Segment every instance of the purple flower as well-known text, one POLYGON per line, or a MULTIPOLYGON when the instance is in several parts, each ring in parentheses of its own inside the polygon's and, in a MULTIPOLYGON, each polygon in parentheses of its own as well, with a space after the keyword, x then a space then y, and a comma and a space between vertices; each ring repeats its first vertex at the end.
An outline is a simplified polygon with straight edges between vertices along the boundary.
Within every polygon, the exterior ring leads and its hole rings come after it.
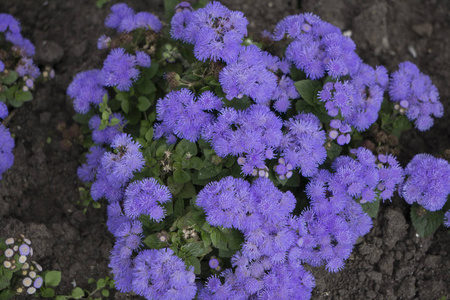
POLYGON ((151 59, 149 55, 147 53, 140 51, 136 51, 136 64, 142 67, 150 67, 151 63, 151 59))
POLYGON ((325 132, 322 128, 319 120, 315 115, 302 113, 286 121, 284 125, 287 132, 283 137, 280 144, 281 156, 284 157, 286 165, 290 165, 294 168, 300 168, 300 171, 303 176, 311 176, 315 174, 320 164, 322 164, 325 160, 327 153, 324 147, 326 136, 325 132))
POLYGON ((183 10, 175 14, 171 22, 172 27, 171 31, 173 38, 182 40, 189 43, 194 44, 194 53, 197 59, 204 61, 208 59, 215 61, 221 59, 227 62, 231 61, 235 59, 239 50, 239 47, 242 42, 243 37, 247 35, 247 28, 248 22, 242 12, 230 10, 218 2, 214 1, 207 4, 205 7, 193 12, 189 10, 183 10))
POLYGON ((100 36, 97 42, 97 48, 100 50, 109 48, 111 42, 111 38, 109 36, 103 35, 101 36, 100 36))
POLYGON ((67 90, 68 95, 74 99, 74 107, 77 112, 83 114, 88 112, 90 108, 90 104, 97 105, 101 103, 104 95, 108 92, 106 90, 102 85, 100 79, 100 70, 95 69, 93 70, 85 71, 77 74, 72 82, 69 86, 67 90))
POLYGON ((118 29, 121 24, 122 20, 127 17, 135 15, 134 14, 134 10, 126 5, 125 3, 120 3, 113 5, 111 8, 112 14, 108 15, 105 21, 106 26, 111 28, 118 29))
POLYGON ((420 72, 416 65, 410 62, 404 62, 399 64, 399 70, 391 74, 391 79, 388 90, 392 101, 397 102, 403 102, 403 107, 407 106, 406 115, 408 119, 415 122, 415 127, 421 131, 427 131, 433 124, 433 117, 443 117, 443 106, 439 100, 439 94, 436 86, 432 84, 431 79, 427 76, 420 72))
POLYGON ((446 227, 450 227, 450 210, 449 210, 445 213, 444 218, 444 224, 446 227))
POLYGON ((5 70, 5 66, 3 62, 0 60, 0 72, 3 72, 5 70))
POLYGON ((11 15, 10 14, 0 13, 0 32, 4 32, 9 31, 13 33, 19 33, 21 29, 20 27, 20 23, 11 15))
POLYGON ((401 188, 401 195, 407 203, 411 204, 415 202, 430 211, 436 211, 442 209, 447 200, 447 197, 450 193, 450 164, 445 160, 440 158, 436 158, 428 154, 417 154, 410 162, 405 169, 406 180, 401 188))
POLYGON ((235 98, 241 98, 244 94, 253 99, 255 103, 268 105, 277 87, 277 77, 268 68, 268 62, 272 59, 255 45, 249 45, 240 47, 239 55, 235 61, 227 65, 219 74, 219 80, 228 100, 235 98))
POLYGON ((166 186, 161 185, 153 178, 147 178, 140 181, 134 181, 133 183, 129 184, 125 191, 124 208, 125 215, 132 219, 136 219, 142 214, 149 215, 150 218, 159 223, 165 216, 165 208, 161 205, 171 200, 171 194, 166 186))
POLYGON ((89 152, 86 156, 87 160, 85 164, 84 164, 78 168, 77 173, 78 177, 84 182, 92 182, 94 179, 101 162, 101 158, 104 154, 107 151, 102 147, 97 146, 92 146, 89 150, 89 152))
POLYGON ((192 268, 187 268, 181 258, 177 257, 172 250, 168 248, 158 250, 154 249, 141 251, 133 260, 134 264, 132 275, 132 282, 131 286, 134 292, 149 299, 184 299, 189 300, 195 297, 197 289, 195 283, 195 275, 192 268))
POLYGON ((7 170, 13 165, 14 157, 12 151, 14 147, 14 140, 11 136, 10 131, 2 124, 0 124, 0 179, 2 178, 2 174, 7 170))
POLYGON ((18 63, 15 70, 21 77, 27 76, 27 75, 33 78, 37 78, 40 74, 40 69, 36 66, 31 58, 23 57, 22 57, 20 61, 18 63))
POLYGON ((157 120, 162 121, 155 126, 155 133, 154 138, 158 139, 164 136, 170 141, 175 142, 175 135, 182 139, 186 139, 192 142, 197 141, 204 126, 211 123, 213 119, 213 114, 206 111, 219 110, 222 106, 221 99, 216 96, 210 91, 203 92, 196 100, 193 93, 187 89, 182 89, 179 91, 173 91, 168 94, 164 98, 157 101, 157 120))
POLYGON ((110 87, 116 86, 119 91, 128 91, 134 81, 136 81, 139 76, 139 71, 136 67, 136 58, 132 55, 124 52, 126 51, 122 48, 117 48, 112 50, 106 59, 105 59, 103 68, 99 74, 102 85, 110 87))
POLYGON ((4 103, 0 101, 0 119, 5 119, 9 114, 8 109, 5 103, 4 103))

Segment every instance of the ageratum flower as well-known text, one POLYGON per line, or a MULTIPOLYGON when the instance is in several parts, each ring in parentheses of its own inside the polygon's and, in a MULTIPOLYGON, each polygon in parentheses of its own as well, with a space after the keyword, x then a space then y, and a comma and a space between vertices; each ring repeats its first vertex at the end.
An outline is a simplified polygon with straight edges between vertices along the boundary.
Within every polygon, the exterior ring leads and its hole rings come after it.
POLYGON ((350 75, 357 71, 361 60, 355 52, 355 43, 348 37, 343 36, 339 28, 321 20, 320 18, 312 14, 299 14, 299 15, 287 17, 277 24, 272 38, 277 41, 282 39, 286 35, 294 40, 287 48, 285 54, 287 59, 291 61, 297 68, 305 72, 310 79, 317 79, 321 78, 327 74, 334 78, 350 75))
POLYGON ((194 45, 194 54, 198 60, 205 61, 209 59, 215 61, 221 59, 227 62, 234 60, 238 53, 243 37, 247 35, 247 28, 248 22, 242 12, 230 10, 218 2, 214 1, 207 4, 205 7, 192 12, 189 10, 183 10, 175 14, 171 22, 172 27, 171 31, 173 39, 180 39, 194 45))
POLYGON ((86 153, 86 159, 87 157, 86 163, 81 165, 77 170, 77 174, 80 180, 84 182, 90 182, 94 181, 97 171, 100 166, 102 157, 106 151, 103 147, 97 146, 91 146, 87 155, 86 153))
POLYGON ((0 179, 2 178, 2 174, 7 170, 13 165, 14 157, 12 151, 14 147, 14 140, 11 136, 10 131, 2 124, 0 124, 0 179))
POLYGON ((236 156, 243 157, 242 166, 242 172, 248 176, 258 169, 262 170, 266 168, 265 159, 272 159, 274 156, 273 149, 278 148, 282 137, 282 121, 267 106, 255 104, 242 111, 237 111, 232 108, 225 108, 221 110, 217 120, 206 125, 203 132, 203 138, 211 142, 212 147, 220 157, 224 157, 230 154, 236 156))
POLYGON ((91 195, 94 200, 98 200, 102 197, 106 197, 111 202, 119 201, 123 197, 124 187, 127 182, 132 178, 134 172, 141 170, 145 163, 142 153, 139 150, 140 144, 134 141, 133 140, 130 135, 123 133, 115 137, 111 145, 115 152, 106 152, 102 157, 100 166, 97 171, 97 177, 91 188, 91 195))
POLYGON ((116 29, 118 29, 121 24, 122 20, 126 18, 126 17, 133 16, 135 13, 133 9, 129 7, 124 3, 119 3, 117 4, 116 4, 111 7, 111 11, 112 13, 108 15, 105 21, 105 26, 116 29))
POLYGON ((402 107, 406 109, 406 115, 408 119, 415 122, 415 127, 421 131, 425 131, 432 127, 434 122, 432 117, 443 117, 443 106, 439 99, 439 94, 436 86, 432 84, 430 77, 420 72, 416 65, 410 62, 404 62, 399 64, 399 69, 395 72, 391 74, 391 79, 388 90, 392 101, 399 102, 402 107))
POLYGON ((176 140, 175 136, 194 142, 199 138, 204 126, 212 122, 214 116, 207 111, 222 109, 222 101, 210 91, 205 91, 196 99, 192 92, 185 88, 178 91, 173 91, 169 93, 164 98, 157 100, 157 120, 162 122, 155 126, 155 140, 165 136, 169 143, 174 143, 176 140))
POLYGON ((8 109, 5 103, 4 103, 0 101, 0 119, 5 119, 9 114, 8 109))
POLYGON ((320 164, 321 164, 325 161, 327 153, 324 147, 326 136, 325 132, 322 128, 319 120, 315 115, 302 113, 290 119, 284 123, 287 132, 283 137, 280 144, 281 156, 284 157, 285 164, 293 167, 277 170, 278 175, 285 175, 291 169, 299 168, 302 175, 307 177, 315 174, 320 164))
POLYGON ((134 266, 132 272, 132 288, 134 292, 149 299, 157 299, 166 300, 177 299, 182 300, 184 299, 189 300, 195 297, 197 289, 195 282, 195 275, 193 271, 193 267, 187 268, 182 259, 176 256, 170 248, 158 249, 160 250, 153 249, 141 251, 133 260, 134 266))
POLYGON ((406 180, 401 189, 401 195, 407 203, 411 204, 415 202, 430 211, 436 211, 442 209, 447 200, 447 198, 450 193, 450 164, 445 160, 440 158, 436 158, 428 154, 417 154, 409 163, 405 169, 405 174, 406 180))
POLYGON ((105 88, 102 85, 100 77, 101 70, 94 69, 92 70, 86 71, 78 73, 67 89, 67 92, 70 97, 74 99, 74 107, 77 112, 83 114, 88 112, 90 108, 90 104, 99 105, 102 101, 103 97, 107 92, 105 88))
POLYGON ((264 52, 254 45, 240 47, 239 54, 236 60, 229 63, 219 74, 219 80, 228 100, 235 98, 241 98, 244 94, 253 99, 254 103, 268 105, 277 87, 277 78, 270 68, 274 68, 273 60, 275 59, 275 67, 277 59, 269 54, 264 52))
POLYGON ((171 193, 167 187, 159 184, 154 178, 147 178, 139 181, 135 181, 128 185, 125 191, 124 204, 124 209, 125 215, 131 219, 136 219, 142 214, 149 215, 150 218, 156 222, 162 221, 165 216, 165 208, 161 205, 171 200, 171 193))
POLYGON ((136 57, 130 54, 125 53, 125 49, 121 48, 114 48, 110 53, 104 62, 104 66, 99 75, 100 80, 102 85, 109 87, 115 86, 120 91, 128 91, 132 85, 133 82, 136 81, 139 76, 139 71, 136 67, 136 57))

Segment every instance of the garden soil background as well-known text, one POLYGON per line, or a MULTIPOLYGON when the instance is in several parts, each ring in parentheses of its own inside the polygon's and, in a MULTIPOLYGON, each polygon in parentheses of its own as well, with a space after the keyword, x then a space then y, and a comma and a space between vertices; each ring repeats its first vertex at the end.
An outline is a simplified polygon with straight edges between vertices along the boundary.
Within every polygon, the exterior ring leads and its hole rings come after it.
MULTIPOLYGON (((15 137, 14 166, 4 174, 0 189, 0 236, 14 236, 22 233, 32 240, 36 260, 47 270, 62 270, 62 282, 56 290, 58 295, 67 295, 75 285, 92 291, 95 287, 87 282, 90 277, 97 279, 109 275, 108 258, 114 241, 107 231, 105 205, 100 209, 89 208, 84 214, 78 189, 82 185, 76 175, 77 168, 83 161, 82 135, 72 118, 74 112, 71 101, 66 94, 67 87, 78 72, 101 67, 101 63, 107 53, 96 49, 97 37, 109 31, 102 25, 113 1, 98 10, 94 0, 59 1, 53 0, 0 0, 0 13, 10 13, 21 21, 24 35, 36 45, 36 62, 41 66, 50 65, 56 70, 56 78, 46 83, 37 84, 34 100, 17 110, 8 125, 15 137)), ((429 75, 439 90, 445 109, 444 117, 436 121, 434 127, 426 133, 406 132, 400 141, 401 149, 400 160, 404 167, 415 154, 424 152, 443 157, 446 149, 450 149, 450 123, 449 114, 450 90, 450 1, 429 0, 393 1, 336 0, 272 1, 268 0, 250 1, 229 0, 221 2, 231 9, 243 11, 249 22, 249 32, 257 37, 263 29, 272 30, 277 22, 288 15, 311 11, 350 34, 356 44, 358 54, 372 66, 383 64, 391 72, 396 70, 398 63, 407 60, 417 64, 423 73, 429 75)), ((419 238, 410 222, 408 206, 396 197, 392 202, 382 204, 379 216, 372 231, 358 242, 343 271, 330 275, 323 268, 311 269, 317 279, 312 299, 437 299, 450 296, 450 232, 442 227, 431 237, 419 238)), ((161 16, 164 10, 162 1, 127 1, 137 11, 147 10, 161 16)), ((132 296, 113 292, 109 298, 124 299, 132 296)))

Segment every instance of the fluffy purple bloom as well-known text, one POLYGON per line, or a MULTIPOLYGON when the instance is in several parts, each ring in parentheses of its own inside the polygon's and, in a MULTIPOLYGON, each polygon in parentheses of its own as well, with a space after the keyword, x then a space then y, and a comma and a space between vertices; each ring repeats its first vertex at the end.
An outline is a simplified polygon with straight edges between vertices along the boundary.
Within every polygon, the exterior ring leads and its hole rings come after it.
POLYGON ((112 119, 115 118, 119 119, 119 123, 113 126, 108 126, 102 130, 99 129, 101 122, 100 116, 95 115, 90 119, 89 123, 89 127, 92 131, 92 138, 95 143, 100 145, 103 144, 111 144, 115 137, 122 132, 121 128, 123 128, 126 122, 123 117, 120 113, 113 113, 109 119, 110 123, 112 119))
POLYGON ((19 33, 21 29, 20 27, 20 23, 11 15, 10 14, 0 13, 0 32, 6 32, 8 31, 12 33, 19 33))
POLYGON ((222 107, 222 101, 210 91, 203 92, 196 100, 193 93, 187 89, 182 89, 179 91, 172 91, 163 98, 157 101, 157 120, 162 122, 155 126, 155 133, 154 138, 158 139, 164 136, 171 142, 175 142, 175 136, 194 142, 199 138, 204 126, 212 122, 214 115, 207 111, 218 110, 222 107))
POLYGON ((94 70, 85 71, 77 74, 72 82, 68 87, 67 92, 70 97, 74 99, 74 107, 77 112, 83 114, 88 112, 90 108, 90 104, 97 105, 101 103, 104 95, 108 92, 106 90, 102 85, 100 79, 100 75, 101 71, 96 69, 92 69, 94 70))
POLYGON ((120 3, 113 5, 111 8, 111 14, 108 15, 105 21, 105 26, 116 29, 118 29, 121 24, 122 20, 127 17, 132 16, 135 14, 134 10, 126 5, 125 3, 120 3))
POLYGON ((97 146, 93 146, 89 149, 89 153, 85 155, 87 159, 85 164, 84 164, 78 168, 77 173, 78 177, 84 182, 92 182, 95 178, 95 176, 100 165, 102 156, 105 154, 106 150, 102 147, 97 146))
POLYGON ((292 62, 297 68, 305 72, 307 76, 312 79, 317 79, 321 78, 327 74, 334 78, 353 74, 357 70, 361 60, 355 52, 355 44, 350 38, 343 36, 338 28, 328 23, 323 21, 318 17, 312 14, 299 14, 299 15, 287 17, 278 23, 275 29, 273 39, 277 41, 282 39, 286 34, 294 40, 286 49, 286 58, 292 62))
POLYGON ((285 163, 292 166, 294 169, 299 168, 302 175, 307 177, 315 174, 320 164, 321 164, 325 161, 327 153, 324 147, 326 139, 326 133, 322 128, 319 120, 315 115, 302 113, 286 121, 284 125, 287 132, 283 137, 280 144, 281 156, 285 158, 285 163))
POLYGON ((5 37, 5 39, 13 44, 12 50, 17 51, 19 52, 22 57, 30 57, 34 56, 35 52, 35 48, 31 41, 23 37, 20 33, 21 32, 14 33, 10 32, 6 32, 5 37))
POLYGON ((450 227, 450 210, 449 210, 445 213, 444 218, 444 224, 446 227, 450 227))
POLYGON ((194 53, 197 59, 204 61, 208 59, 215 61, 220 59, 229 62, 235 59, 239 50, 243 37, 247 35, 247 28, 248 22, 242 12, 230 10, 218 2, 214 1, 207 4, 205 7, 192 12, 186 9, 176 13, 171 22, 172 27, 171 32, 173 38, 182 40, 189 43, 194 44, 194 53))
POLYGON ((105 196, 111 203, 122 199, 123 195, 123 187, 132 177, 134 172, 141 170, 145 163, 142 153, 139 151, 140 145, 136 142, 127 134, 119 134, 114 139, 111 146, 116 152, 106 152, 102 157, 100 166, 97 172, 97 177, 91 188, 92 199, 97 200, 105 196))
POLYGON ((255 104, 242 111, 237 111, 232 108, 226 108, 222 109, 216 121, 207 125, 203 132, 203 138, 211 142, 212 147, 220 157, 224 157, 230 154, 245 157, 242 168, 243 173, 247 175, 251 174, 258 169, 266 169, 265 160, 273 158, 273 149, 278 148, 282 137, 282 121, 267 106, 255 104))
POLYGON ((136 67, 136 57, 125 52, 124 48, 114 48, 110 53, 106 59, 105 59, 103 68, 99 76, 101 81, 102 85, 110 87, 115 86, 120 91, 128 91, 134 81, 136 81, 139 76, 139 71, 136 67))
POLYGON ((140 51, 136 51, 136 64, 142 67, 150 67, 151 63, 151 59, 149 55, 147 53, 140 51))
POLYGON ((253 99, 255 103, 268 105, 277 87, 277 77, 269 70, 268 66, 272 58, 269 54, 264 52, 254 45, 240 47, 238 58, 233 62, 228 64, 219 74, 219 80, 228 100, 235 98, 241 98, 244 94, 253 99))
POLYGON ((384 200, 389 200, 392 196, 398 185, 402 183, 404 178, 404 172, 402 167, 398 163, 395 157, 389 154, 385 155, 378 155, 378 159, 381 164, 381 167, 379 163, 379 175, 380 181, 377 188, 380 193, 380 198, 384 200))
POLYGON ((97 47, 99 50, 106 49, 110 46, 111 40, 111 38, 109 36, 103 35, 101 36, 100 36, 97 42, 97 47))
POLYGON ((388 90, 392 101, 397 102, 407 102, 406 116, 410 120, 415 122, 415 127, 421 131, 427 131, 433 124, 433 117, 443 117, 443 106, 439 99, 439 94, 436 86, 432 84, 430 77, 420 72, 416 65, 410 62, 404 62, 399 64, 399 69, 395 72, 391 74, 391 79, 388 90))
POLYGON ((294 82, 289 76, 284 75, 278 80, 278 85, 273 94, 273 99, 275 100, 274 105, 275 110, 279 112, 286 112, 290 108, 291 104, 290 99, 295 99, 300 96, 294 84, 294 82))
POLYGON ((8 109, 5 103, 4 103, 0 101, 0 119, 5 119, 8 115, 9 114, 8 109))
POLYGON ((447 200, 447 198, 450 193, 450 164, 445 160, 440 158, 436 158, 428 154, 417 154, 410 162, 405 169, 406 180, 401 188, 401 195, 407 203, 411 204, 415 202, 430 211, 436 211, 442 209, 447 200))
POLYGON ((3 72, 5 70, 5 66, 3 62, 0 60, 0 72, 3 72))
POLYGON ((192 268, 187 268, 182 259, 176 256, 172 250, 168 248, 158 250, 154 249, 141 251, 133 260, 134 264, 132 275, 132 282, 131 286, 134 292, 149 299, 184 299, 189 300, 195 297, 197 289, 195 282, 195 275, 192 268))
POLYGON ((11 136, 10 131, 2 124, 0 124, 0 179, 2 178, 2 174, 7 170, 12 167, 14 159, 14 156, 12 151, 14 147, 14 140, 11 136))
POLYGON ((161 185, 153 178, 147 178, 140 181, 134 181, 133 183, 129 184, 125 191, 124 208, 125 215, 132 219, 136 219, 142 214, 149 215, 150 218, 159 223, 165 216, 165 208, 161 205, 171 200, 171 194, 166 186, 161 185))
POLYGON ((23 57, 21 59, 16 66, 16 67, 15 71, 22 77, 27 76, 27 75, 33 78, 37 78, 40 74, 40 69, 36 66, 31 58, 23 57))
POLYGON ((126 16, 122 19, 118 28, 118 32, 130 32, 139 28, 146 29, 150 29, 158 33, 162 28, 162 24, 156 16, 148 12, 140 12, 136 14, 130 14, 126 16))

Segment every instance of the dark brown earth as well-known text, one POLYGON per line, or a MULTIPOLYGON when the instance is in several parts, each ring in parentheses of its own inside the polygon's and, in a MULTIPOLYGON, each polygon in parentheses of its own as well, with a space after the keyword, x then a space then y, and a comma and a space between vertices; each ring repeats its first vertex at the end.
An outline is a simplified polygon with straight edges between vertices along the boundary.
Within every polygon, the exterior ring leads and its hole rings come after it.
MULTIPOLYGON (((113 242, 105 227, 105 209, 90 209, 84 215, 78 191, 80 184, 76 175, 76 169, 82 159, 82 147, 77 143, 80 134, 72 121, 73 111, 70 100, 64 93, 76 72, 99 67, 104 54, 96 49, 96 39, 105 32, 103 21, 112 3, 107 4, 103 9, 97 9, 94 0, 59 1, 29 0, 2 0, 0 4, 0 13, 10 13, 21 21, 24 35, 34 42, 37 49, 36 61, 42 66, 51 65, 56 71, 56 79, 37 85, 34 100, 18 110, 8 125, 16 140, 14 166, 4 174, 0 190, 0 236, 13 236, 23 232, 34 244, 35 258, 46 269, 62 270, 63 279, 57 290, 58 295, 68 294, 75 284, 83 288, 92 290, 93 286, 86 283, 89 277, 100 278, 108 275, 108 258, 113 242)), ((398 63, 407 60, 417 64, 422 71, 430 76, 439 90, 446 114, 427 133, 407 132, 400 141, 402 149, 400 159, 404 167, 415 154, 425 152, 441 157, 450 146, 449 104, 450 100, 450 1, 427 0, 378 0, 374 1, 354 0, 252 1, 228 0, 222 2, 231 9, 243 11, 250 22, 249 31, 256 36, 263 29, 272 30, 275 24, 287 15, 310 11, 345 31, 350 31, 361 57, 370 65, 384 64, 390 72, 395 70, 398 63)), ((317 283, 312 299, 438 299, 444 296, 450 298, 450 232, 442 227, 431 237, 419 238, 410 224, 408 208, 399 198, 390 203, 385 203, 372 231, 358 243, 344 270, 336 274, 329 274, 322 269, 313 270, 317 283)), ((159 15, 163 14, 162 1, 127 1, 136 11, 147 10, 159 15)), ((127 298, 118 293, 112 298, 127 298)))

